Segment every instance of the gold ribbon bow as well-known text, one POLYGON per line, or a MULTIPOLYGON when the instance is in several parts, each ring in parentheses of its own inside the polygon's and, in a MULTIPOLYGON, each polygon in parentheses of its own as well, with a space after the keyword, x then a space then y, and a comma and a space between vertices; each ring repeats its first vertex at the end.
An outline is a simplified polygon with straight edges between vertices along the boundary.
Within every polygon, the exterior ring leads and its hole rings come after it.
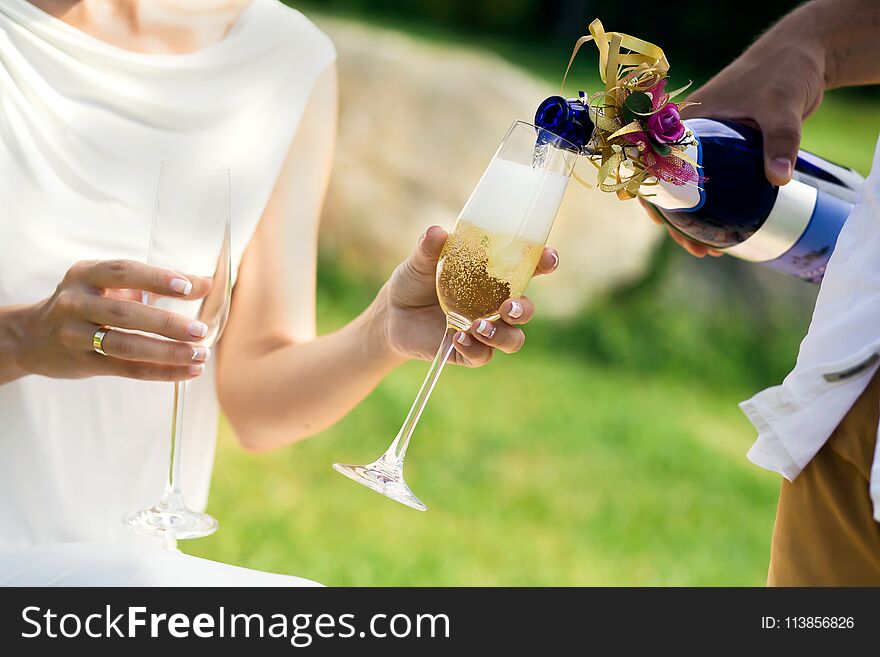
MULTIPOLYGON (((590 96, 588 110, 597 128, 604 134, 601 140, 601 163, 589 160, 598 170, 599 186, 603 191, 616 193, 622 200, 642 195, 639 189, 650 176, 641 164, 626 157, 621 143, 610 143, 628 133, 643 130, 636 121, 624 126, 619 118, 622 101, 626 92, 647 91, 668 75, 669 64, 661 47, 647 41, 619 32, 606 32, 600 20, 596 18, 589 26, 590 35, 580 36, 575 45, 563 78, 560 93, 564 96, 564 87, 571 68, 581 47, 591 41, 595 43, 599 52, 599 73, 606 90, 590 96), (633 169, 627 175, 621 175, 621 167, 627 161, 633 169), (599 107, 594 107, 595 99, 599 99, 599 107), (606 183, 608 178, 614 178, 614 183, 606 183)), ((695 166, 691 159, 679 149, 674 149, 674 154, 695 166)), ((689 88, 689 84, 668 94, 667 101, 689 88)), ((574 171, 573 176, 584 186, 593 187, 574 171)))

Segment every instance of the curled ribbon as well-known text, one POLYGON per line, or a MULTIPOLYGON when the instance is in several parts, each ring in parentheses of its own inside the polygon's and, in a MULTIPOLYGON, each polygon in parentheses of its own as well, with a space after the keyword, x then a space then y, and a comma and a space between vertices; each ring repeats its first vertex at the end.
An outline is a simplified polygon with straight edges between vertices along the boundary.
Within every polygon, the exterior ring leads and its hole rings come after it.
POLYGON ((629 35, 617 32, 606 32, 600 20, 596 18, 589 26, 590 35, 581 36, 575 45, 563 78, 561 88, 563 89, 572 66, 581 47, 594 40, 599 51, 599 72, 601 79, 606 85, 606 91, 610 92, 617 84, 620 68, 627 67, 637 68, 644 65, 665 75, 669 69, 669 64, 662 49, 654 44, 629 35), (620 48, 628 49, 630 53, 620 54, 620 48))

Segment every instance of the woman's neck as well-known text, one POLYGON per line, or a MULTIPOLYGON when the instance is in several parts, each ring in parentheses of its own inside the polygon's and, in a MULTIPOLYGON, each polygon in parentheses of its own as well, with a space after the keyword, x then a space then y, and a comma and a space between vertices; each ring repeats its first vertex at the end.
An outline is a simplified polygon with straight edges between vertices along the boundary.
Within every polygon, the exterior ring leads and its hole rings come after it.
POLYGON ((181 54, 195 52, 222 40, 252 0, 28 0, 34 5, 87 34, 122 49, 151 54, 181 54))

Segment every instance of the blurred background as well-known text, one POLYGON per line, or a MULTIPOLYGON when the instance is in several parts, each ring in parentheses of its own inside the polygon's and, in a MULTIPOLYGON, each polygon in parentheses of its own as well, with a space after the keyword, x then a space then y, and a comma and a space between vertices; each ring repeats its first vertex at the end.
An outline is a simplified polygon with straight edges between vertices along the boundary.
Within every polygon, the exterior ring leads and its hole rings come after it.
MULTIPOLYGON (((571 184, 550 242, 561 250, 561 270, 529 288, 540 310, 523 351, 513 358, 501 354, 484 370, 447 369, 408 451, 407 481, 431 509, 420 514, 353 484, 330 470, 331 462, 367 462, 380 454, 399 428, 426 370, 426 363, 410 363, 393 374, 347 419, 321 435, 273 454, 245 455, 227 429, 223 430, 209 509, 222 523, 217 535, 182 545, 186 552, 254 568, 296 574, 336 585, 763 585, 779 481, 745 460, 755 434, 736 403, 785 377, 809 322, 816 287, 730 258, 695 260, 673 246, 634 204, 571 184)), ((660 44, 668 54, 674 82, 705 81, 797 2, 662 4, 602 3, 577 0, 328 0, 313 4, 291 2, 334 38, 338 51, 342 101, 337 161, 322 228, 318 315, 321 332, 332 331, 359 313, 429 224, 450 226, 512 119, 532 119, 537 103, 557 90, 574 42, 598 16, 609 30, 623 31, 660 44)), ((867 174, 880 125, 880 95, 865 89, 833 92, 805 126, 804 147, 867 174)), ((597 89, 595 50, 584 47, 566 91, 597 89)))

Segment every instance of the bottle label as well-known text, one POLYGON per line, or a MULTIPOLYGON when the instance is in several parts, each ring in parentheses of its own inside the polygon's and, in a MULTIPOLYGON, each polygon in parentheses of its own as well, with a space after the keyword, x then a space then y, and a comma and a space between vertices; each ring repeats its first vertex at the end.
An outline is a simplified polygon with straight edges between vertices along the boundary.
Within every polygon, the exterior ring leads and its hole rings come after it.
POLYGON ((769 215, 757 231, 744 241, 724 250, 729 254, 738 258, 754 262, 765 262, 778 259, 795 245, 804 233, 813 216, 817 200, 817 189, 796 180, 791 180, 789 183, 779 188, 775 202, 769 215))
MULTIPOLYGON (((816 194, 813 211, 806 228, 789 250, 772 260, 761 262, 762 265, 797 276, 805 280, 816 283, 821 282, 827 265, 838 239, 841 229, 852 211, 853 205, 847 201, 820 190, 816 194)), ((780 190, 790 186, 791 182, 780 190)))

